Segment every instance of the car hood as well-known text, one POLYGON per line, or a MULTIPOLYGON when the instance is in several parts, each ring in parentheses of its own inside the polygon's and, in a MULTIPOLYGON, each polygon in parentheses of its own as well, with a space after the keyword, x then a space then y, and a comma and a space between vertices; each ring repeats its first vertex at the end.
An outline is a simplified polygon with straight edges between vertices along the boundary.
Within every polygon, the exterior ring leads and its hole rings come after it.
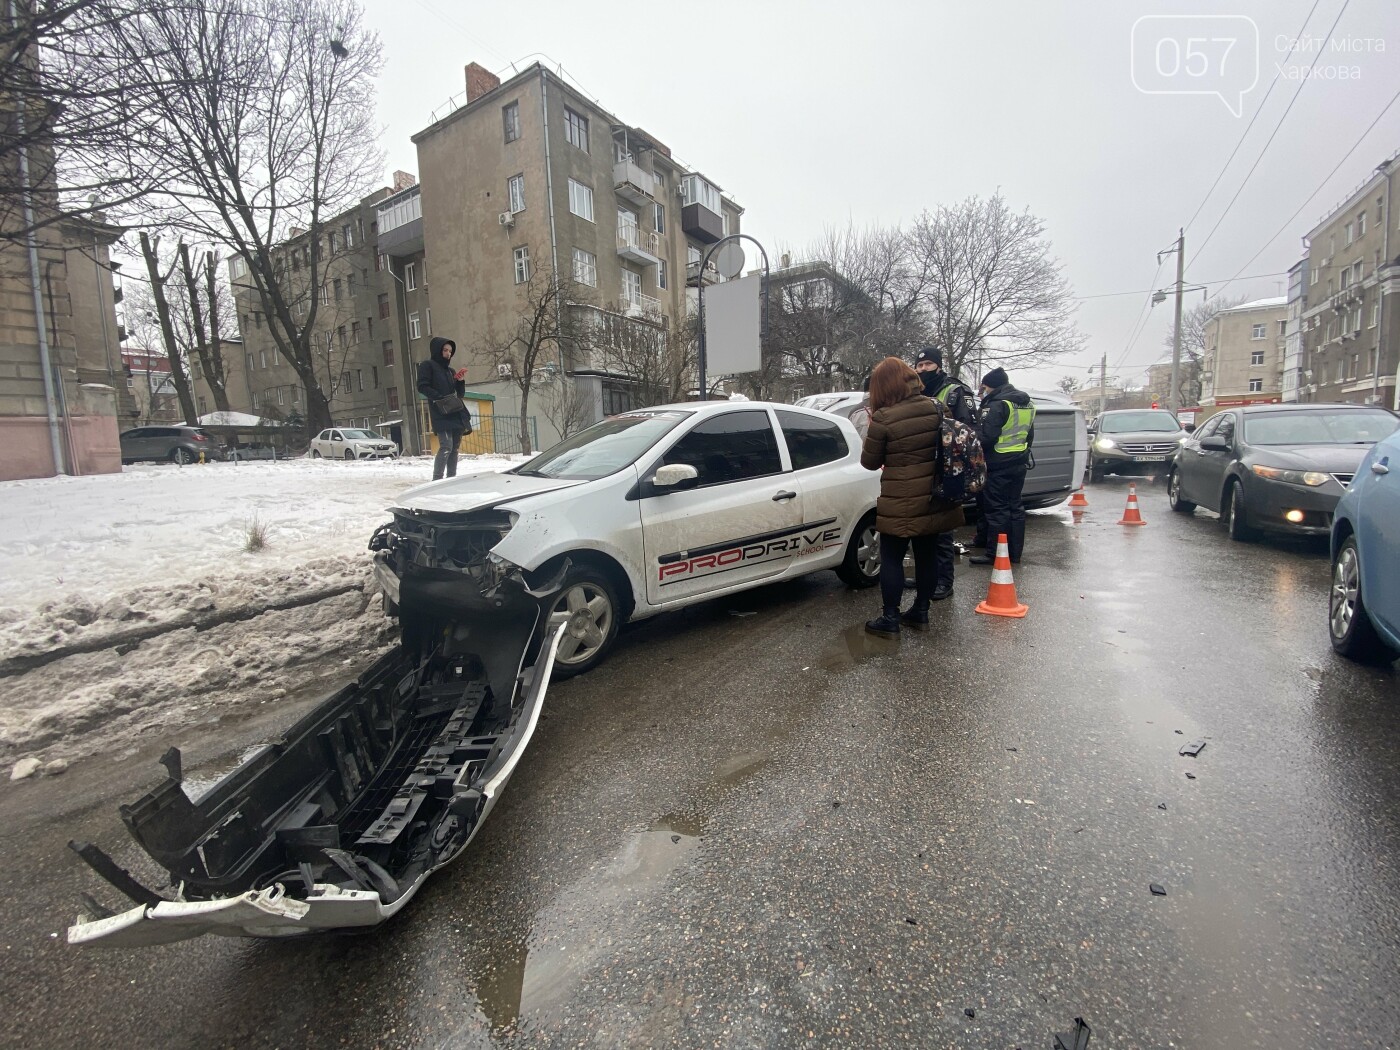
POLYGON ((1340 445, 1259 446, 1252 447, 1249 458, 1252 462, 1289 469, 1311 470, 1329 473, 1355 473, 1372 446, 1368 445, 1348 444, 1340 445))
POLYGON ((1149 432, 1101 433, 1095 435, 1095 439, 1102 438, 1108 438, 1119 444, 1156 444, 1177 443, 1181 438, 1186 436, 1185 430, 1174 432, 1150 431, 1149 432))
POLYGON ((485 471, 417 486, 401 494, 390 509, 444 513, 471 511, 496 506, 537 495, 578 486, 584 482, 578 479, 541 478, 493 471, 485 471))

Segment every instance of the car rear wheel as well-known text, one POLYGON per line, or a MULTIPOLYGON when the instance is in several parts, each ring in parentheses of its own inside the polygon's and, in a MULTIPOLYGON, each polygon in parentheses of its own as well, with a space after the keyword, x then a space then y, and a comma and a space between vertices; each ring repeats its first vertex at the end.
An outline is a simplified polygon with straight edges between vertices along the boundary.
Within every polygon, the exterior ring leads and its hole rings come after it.
POLYGON ((872 511, 860 520, 849 542, 843 562, 836 571, 840 579, 850 587, 860 589, 871 587, 879 583, 880 563, 879 538, 875 528, 875 516, 872 511))
POLYGON ((1242 485, 1237 481, 1232 481, 1229 487, 1223 514, 1229 536, 1233 541, 1246 542, 1257 538, 1259 532, 1248 524, 1246 505, 1242 485))
POLYGON ((313 449, 311 455, 313 459, 321 459, 322 455, 320 451, 313 449))
POLYGON ((1365 662, 1392 660, 1396 657, 1385 645, 1376 632, 1366 611, 1362 594, 1359 555, 1354 537, 1348 536, 1338 549, 1333 559, 1332 583, 1329 607, 1329 634, 1333 649, 1347 658, 1365 662))
POLYGON ((570 573, 550 612, 551 617, 559 613, 567 618, 567 625, 556 656, 553 675, 557 678, 564 679, 586 672, 601 662, 611 650, 618 631, 618 605, 613 586, 604 574, 588 567, 578 567, 570 573))
POLYGON ((1196 504, 1182 498, 1180 490, 1180 476, 1178 470, 1172 470, 1169 475, 1168 484, 1168 498, 1170 507, 1174 511, 1186 514, 1192 513, 1196 508, 1196 504))
POLYGON ((194 456, 182 447, 176 447, 170 454, 170 460, 179 465, 185 465, 193 462, 194 456))

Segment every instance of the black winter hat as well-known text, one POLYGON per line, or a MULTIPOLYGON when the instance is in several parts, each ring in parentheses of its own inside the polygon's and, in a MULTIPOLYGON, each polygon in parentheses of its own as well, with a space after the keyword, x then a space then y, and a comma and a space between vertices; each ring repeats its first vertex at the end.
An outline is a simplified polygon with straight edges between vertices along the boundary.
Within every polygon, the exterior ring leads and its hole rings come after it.
POLYGON ((925 347, 917 353, 915 360, 915 364, 927 361, 932 362, 940 368, 943 368, 943 357, 942 353, 939 349, 932 347, 925 347))
POLYGON ((986 374, 981 381, 982 386, 994 390, 998 389, 1009 384, 1009 377, 1005 370, 998 366, 986 374))

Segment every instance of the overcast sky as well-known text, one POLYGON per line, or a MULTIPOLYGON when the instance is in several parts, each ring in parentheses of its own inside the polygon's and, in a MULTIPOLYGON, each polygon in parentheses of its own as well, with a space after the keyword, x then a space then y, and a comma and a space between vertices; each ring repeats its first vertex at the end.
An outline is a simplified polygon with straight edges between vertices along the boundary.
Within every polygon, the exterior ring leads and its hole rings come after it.
POLYGON ((386 47, 380 99, 389 167, 418 172, 411 135, 431 123, 432 111, 463 90, 463 66, 472 60, 506 75, 538 58, 563 73, 622 120, 653 132, 684 162, 711 177, 746 209, 742 227, 769 247, 804 248, 830 225, 908 222, 923 209, 997 192, 1041 218, 1077 297, 1086 352, 1021 381, 1045 388, 1067 372, 1086 379, 1088 366, 1107 353, 1110 375, 1134 382, 1162 354, 1171 304, 1144 313, 1148 289, 1174 280, 1172 257, 1157 271, 1156 255, 1187 226, 1187 279, 1215 291, 1242 272, 1223 294, 1253 298, 1286 293, 1284 271, 1300 257, 1301 237, 1400 147, 1400 83, 1400 1, 1354 0, 968 2, 851 3, 706 0, 683 5, 552 2, 489 4, 441 0, 366 0, 368 17, 386 47), (1198 217, 1188 224, 1253 117, 1256 122, 1198 217), (1326 175, 1360 139, 1360 146, 1332 177, 1326 175), (1246 183, 1244 179, 1271 135, 1276 135, 1246 183))

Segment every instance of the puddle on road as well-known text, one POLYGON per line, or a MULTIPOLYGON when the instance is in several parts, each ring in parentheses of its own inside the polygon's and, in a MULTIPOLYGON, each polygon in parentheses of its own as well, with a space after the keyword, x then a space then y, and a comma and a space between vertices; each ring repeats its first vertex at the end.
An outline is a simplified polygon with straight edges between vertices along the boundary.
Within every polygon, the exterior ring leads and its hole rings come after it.
POLYGON ((765 753, 753 752, 736 756, 722 764, 716 774, 714 783, 723 789, 732 787, 758 772, 769 763, 769 755, 765 753))
POLYGON ((817 657, 816 665, 825 671, 839 673, 860 665, 880 656, 894 653, 898 647, 898 640, 882 638, 866 632, 863 624, 856 624, 842 631, 833 642, 828 644, 817 657))
MULTIPOLYGON (((557 896, 549 908, 540 913, 524 941, 494 944, 488 952, 496 961, 477 979, 476 998, 495 1035, 515 1033, 521 1022, 544 1016, 571 992, 578 979, 611 944, 610 930, 621 926, 628 906, 660 883, 698 847, 704 830, 703 820, 695 814, 672 813, 659 818, 646 830, 629 836, 617 854, 598 871, 587 874, 557 896)), ((755 772, 768 760, 761 756, 740 756, 749 760, 728 775, 737 779, 755 772)))

